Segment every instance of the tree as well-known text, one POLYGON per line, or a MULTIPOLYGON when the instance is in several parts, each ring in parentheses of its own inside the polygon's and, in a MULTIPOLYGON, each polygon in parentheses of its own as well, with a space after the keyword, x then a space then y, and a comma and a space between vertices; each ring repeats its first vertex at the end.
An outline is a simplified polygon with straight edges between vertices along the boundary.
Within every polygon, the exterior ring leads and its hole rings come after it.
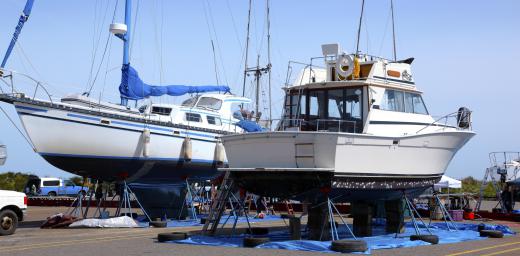
POLYGON ((74 176, 69 179, 69 180, 75 184, 75 185, 79 186, 83 185, 83 178, 79 176, 74 176))
POLYGON ((8 173, 4 173, 0 174, 0 189, 7 190, 12 190, 22 192, 28 180, 29 176, 29 174, 18 172, 6 172, 8 173))

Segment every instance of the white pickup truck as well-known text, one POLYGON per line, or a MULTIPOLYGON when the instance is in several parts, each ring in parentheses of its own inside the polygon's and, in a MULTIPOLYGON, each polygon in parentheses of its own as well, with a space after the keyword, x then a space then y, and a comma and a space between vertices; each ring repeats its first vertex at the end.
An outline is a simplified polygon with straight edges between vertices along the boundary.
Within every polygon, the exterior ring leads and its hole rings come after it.
POLYGON ((13 234, 18 226, 18 222, 22 221, 26 212, 27 208, 28 197, 23 193, 12 191, 0 190, 0 236, 13 234))

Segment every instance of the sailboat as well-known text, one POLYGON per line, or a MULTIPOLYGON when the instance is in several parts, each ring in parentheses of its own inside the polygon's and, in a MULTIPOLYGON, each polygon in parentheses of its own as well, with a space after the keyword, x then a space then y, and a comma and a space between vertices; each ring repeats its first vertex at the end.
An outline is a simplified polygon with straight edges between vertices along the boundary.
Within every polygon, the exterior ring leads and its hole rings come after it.
POLYGON ((120 104, 103 102, 81 94, 68 95, 58 100, 51 97, 42 83, 35 82, 35 90, 43 91, 49 97, 40 99, 18 91, 16 85, 11 78, 21 74, 3 68, 24 23, 28 19, 33 1, 28 1, 16 30, 15 34, 0 70, 2 79, 10 88, 0 93, 0 101, 10 103, 15 107, 29 140, 37 153, 55 167, 74 174, 103 181, 124 180, 134 187, 134 192, 146 199, 141 201, 151 216, 177 215, 172 212, 182 198, 182 188, 186 181, 208 180, 218 176, 217 168, 225 166, 227 161, 223 147, 219 140, 220 136, 242 132, 240 116, 234 111, 246 104, 251 103, 249 99, 231 94, 229 86, 217 85, 196 86, 178 85, 162 86, 150 85, 142 81, 136 69, 130 64, 129 47, 131 43, 131 14, 132 0, 125 0, 125 22, 110 24, 110 31, 124 42, 123 51, 122 75, 119 90, 121 97, 120 104), (129 105, 129 101, 137 101, 163 95, 178 96, 187 94, 192 96, 179 105, 153 103, 136 108, 129 105))

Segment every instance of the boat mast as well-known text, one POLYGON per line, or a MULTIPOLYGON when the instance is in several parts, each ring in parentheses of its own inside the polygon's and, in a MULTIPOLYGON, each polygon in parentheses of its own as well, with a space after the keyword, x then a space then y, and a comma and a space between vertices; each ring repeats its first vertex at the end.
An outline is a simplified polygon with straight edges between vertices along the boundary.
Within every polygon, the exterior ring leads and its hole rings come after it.
POLYGON ((252 4, 252 0, 249 0, 248 20, 247 25, 246 43, 245 54, 245 63, 244 70, 243 85, 242 96, 245 97, 245 93, 246 79, 248 71, 248 53, 250 37, 250 24, 251 14, 252 4))
POLYGON ((271 38, 270 29, 270 0, 266 0, 266 5, 267 11, 266 9, 267 15, 267 39, 268 47, 267 45, 268 57, 268 65, 267 63, 268 71, 268 84, 269 104, 269 115, 268 128, 271 129, 272 119, 272 103, 271 82, 271 65, 272 67, 271 60, 271 47, 270 36, 271 38))
POLYGON ((393 41, 393 51, 394 61, 397 61, 396 53, 396 49, 395 32, 394 19, 394 15, 393 0, 391 0, 391 9, 392 25, 393 41))
POLYGON ((123 61, 123 65, 129 65, 129 49, 131 41, 131 12, 132 0, 126 0, 125 5, 125 24, 127 27, 127 31, 125 34, 123 39, 124 43, 123 61))
POLYGON ((0 66, 0 68, 4 68, 11 53, 17 41, 19 34, 20 34, 25 22, 27 21, 31 12, 34 1, 35 0, 27 0, 26 4, 24 8, 23 12, 20 17, 11 41, 0 66))

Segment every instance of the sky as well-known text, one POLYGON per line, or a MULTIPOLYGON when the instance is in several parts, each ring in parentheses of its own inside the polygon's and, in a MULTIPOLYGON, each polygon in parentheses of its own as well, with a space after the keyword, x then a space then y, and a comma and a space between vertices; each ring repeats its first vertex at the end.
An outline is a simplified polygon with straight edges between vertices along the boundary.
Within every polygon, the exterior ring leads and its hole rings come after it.
MULTIPOLYGON (((481 178, 489 164, 488 153, 492 151, 520 151, 518 107, 520 91, 520 80, 518 64, 520 57, 520 1, 448 0, 424 1, 394 0, 397 58, 415 57, 412 69, 418 89, 424 92, 423 97, 432 116, 440 116, 456 111, 461 105, 473 110, 473 129, 478 133, 454 158, 445 174, 458 178, 469 176, 481 178)), ((228 84, 236 94, 241 94, 248 7, 248 0, 134 0, 133 9, 136 23, 131 51, 131 62, 146 82, 157 84, 228 84)), ((54 98, 87 91, 92 87, 91 96, 110 102, 118 102, 118 89, 122 56, 122 41, 109 35, 108 28, 111 21, 123 22, 123 1, 109 0, 35 0, 33 11, 19 38, 19 43, 5 67, 27 74, 44 83, 54 98)), ((327 43, 340 43, 344 51, 352 53, 355 49, 361 1, 333 0, 312 1, 308 0, 271 0, 270 17, 273 106, 273 119, 280 116, 283 101, 283 87, 289 60, 309 62, 310 58, 321 55, 321 45, 327 43)), ((10 171, 22 171, 44 176, 68 177, 72 175, 51 166, 35 153, 5 116, 0 112, 0 141, 7 145, 9 156, 6 165, 0 167, 0 173, 10 171)), ((392 37, 389 0, 366 0, 360 43, 361 52, 392 58, 392 37)), ((267 63, 265 0, 253 0, 250 41, 249 66, 255 65, 259 54, 261 66, 267 63)), ((3 0, 0 14, 0 54, 6 50, 26 0, 3 0)), ((13 107, 4 103, 0 104, 19 128, 21 125, 13 107)), ((184 97, 159 97, 156 102, 180 103, 184 97)), ((264 77, 262 91, 268 94, 264 77)), ((249 80, 245 88, 252 88, 249 80)))

